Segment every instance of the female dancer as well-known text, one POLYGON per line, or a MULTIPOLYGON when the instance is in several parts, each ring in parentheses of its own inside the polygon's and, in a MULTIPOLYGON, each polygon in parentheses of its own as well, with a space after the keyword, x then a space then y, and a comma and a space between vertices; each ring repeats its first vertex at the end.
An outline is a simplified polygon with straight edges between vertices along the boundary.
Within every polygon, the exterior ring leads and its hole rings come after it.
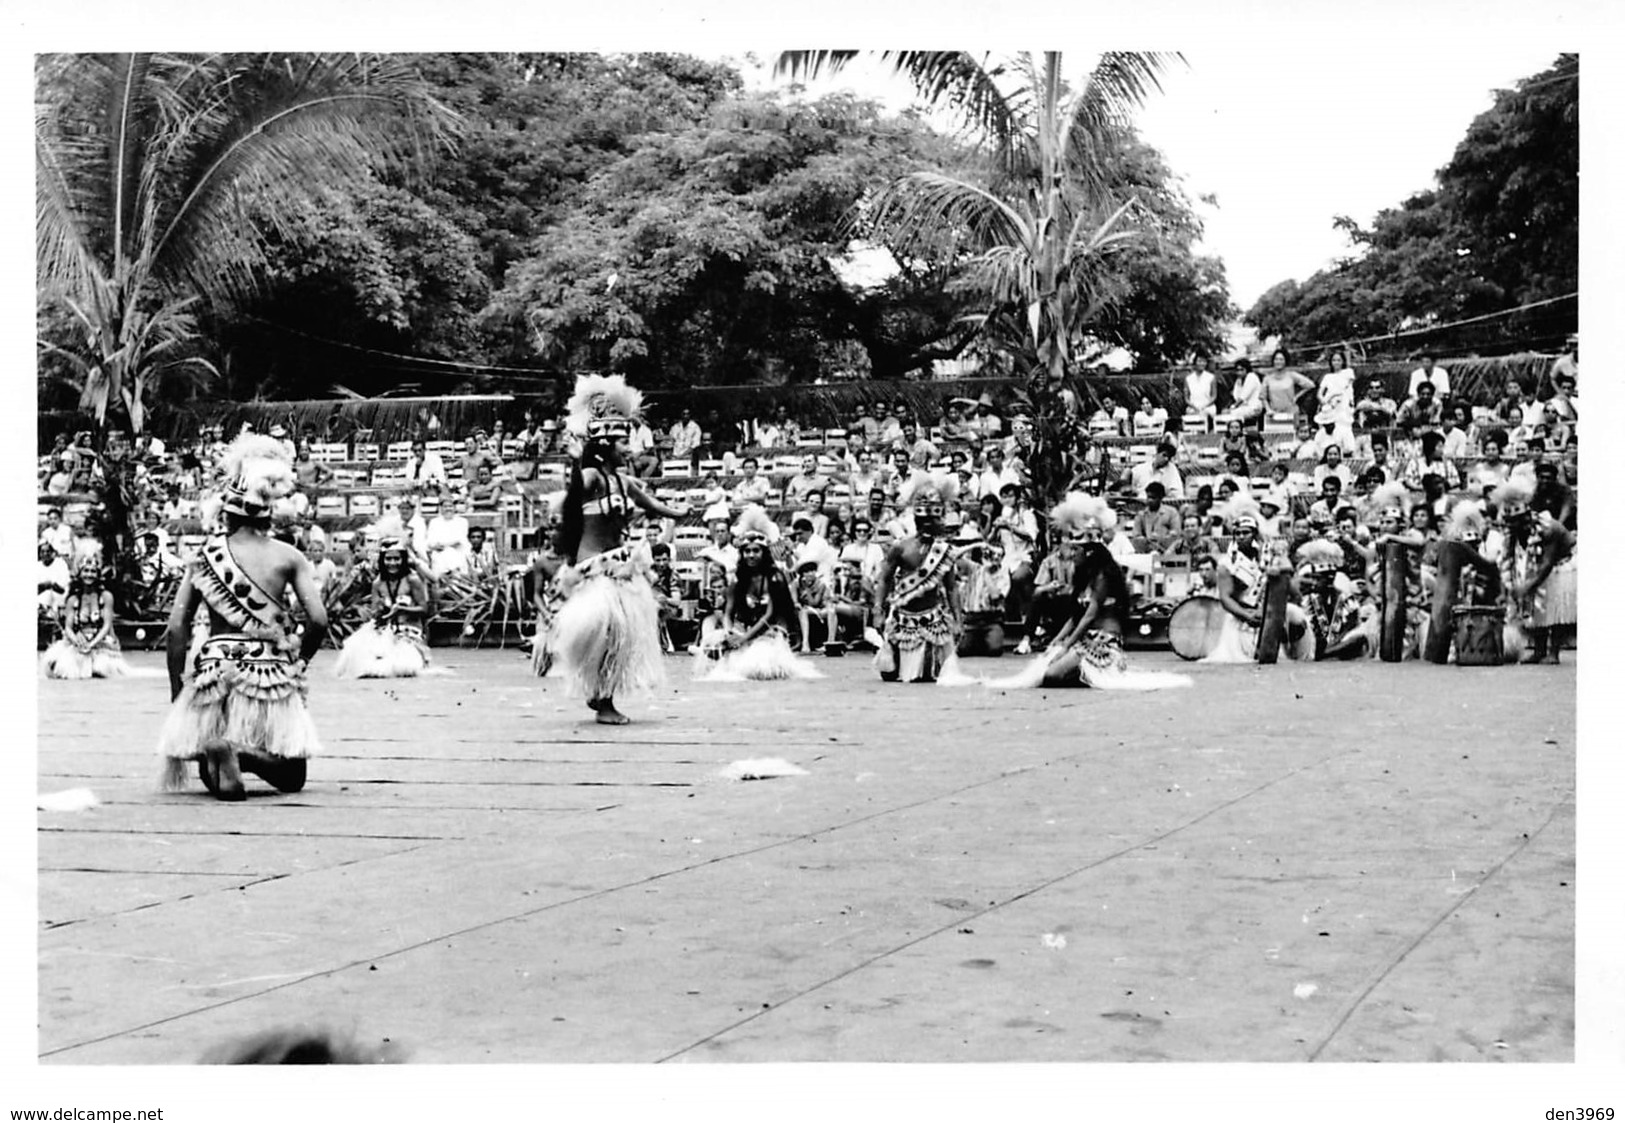
POLYGON ((747 507, 731 532, 740 552, 736 576, 724 602, 724 630, 711 649, 721 660, 698 676, 708 680, 725 681, 824 677, 810 664, 797 658, 788 637, 796 615, 786 574, 773 559, 768 545, 777 535, 777 527, 760 507, 747 507))
POLYGON ((409 564, 406 547, 400 539, 388 538, 381 543, 378 561, 378 575, 371 585, 371 618, 345 641, 334 672, 337 677, 374 678, 413 677, 423 672, 431 661, 422 629, 428 606, 428 592, 422 580, 409 564))
POLYGON ((96 554, 79 559, 73 569, 61 616, 62 638, 51 644, 44 656, 43 667, 48 678, 79 679, 118 677, 129 673, 114 633, 114 597, 106 587, 106 575, 96 554))
POLYGON ((1191 685, 1188 675, 1129 670, 1121 641, 1132 597, 1125 576, 1103 541, 1115 529, 1116 514, 1103 499, 1074 492, 1050 512, 1050 520, 1059 535, 1072 543, 1076 550, 1072 589, 1077 601, 1077 612, 1046 650, 1035 658, 1024 671, 1008 680, 995 680, 987 685, 1025 687, 1082 687, 1147 690, 1191 685))
POLYGON ((573 689, 580 689, 600 724, 623 725, 630 720, 614 707, 616 694, 655 686, 663 680, 657 603, 647 577, 651 559, 647 547, 625 543, 634 507, 664 518, 682 518, 688 506, 669 507, 650 496, 638 479, 623 470, 630 460, 629 438, 641 408, 642 395, 617 375, 580 377, 567 406, 567 431, 581 449, 573 461, 555 548, 562 563, 556 578, 563 599, 545 637, 548 655, 558 660, 573 689))
POLYGON ((1526 663, 1559 662, 1559 646, 1552 633, 1555 628, 1572 626, 1577 620, 1577 590, 1574 536, 1546 512, 1534 513, 1529 506, 1535 489, 1532 475, 1522 464, 1492 494, 1503 528, 1500 564, 1506 607, 1504 659, 1526 663))

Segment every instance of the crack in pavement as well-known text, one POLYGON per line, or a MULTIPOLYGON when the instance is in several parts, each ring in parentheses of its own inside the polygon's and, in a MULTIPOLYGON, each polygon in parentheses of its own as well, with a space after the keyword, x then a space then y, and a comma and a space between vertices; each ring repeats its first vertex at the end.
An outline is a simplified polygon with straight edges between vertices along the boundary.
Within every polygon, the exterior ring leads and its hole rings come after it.
POLYGON ((1309 1053, 1306 1059, 1312 1063, 1316 1061, 1357 1010, 1383 981, 1445 922, 1475 896, 1477 891, 1499 874, 1506 865, 1525 850, 1550 827, 1560 811, 1574 800, 1574 791, 1568 791, 1552 808, 1545 821, 1534 831, 1526 834, 1478 880, 1473 883, 1416 936, 1380 967, 1368 983, 1348 1004, 1326 1035, 1309 1053))

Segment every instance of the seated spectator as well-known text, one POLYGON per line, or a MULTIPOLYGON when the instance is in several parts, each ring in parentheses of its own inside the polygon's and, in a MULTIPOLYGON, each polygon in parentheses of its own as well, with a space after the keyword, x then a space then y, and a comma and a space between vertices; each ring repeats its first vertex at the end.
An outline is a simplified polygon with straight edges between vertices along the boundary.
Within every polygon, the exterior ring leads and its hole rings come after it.
POLYGON ((842 558, 856 558, 864 580, 870 584, 872 594, 873 583, 878 577, 884 558, 884 552, 875 540, 874 525, 868 516, 861 515, 854 518, 852 525, 852 539, 842 551, 842 558))
POLYGON ((843 552, 827 602, 826 633, 831 641, 838 642, 848 641, 857 642, 863 641, 863 633, 872 616, 873 595, 872 586, 863 578, 861 562, 843 552))
POLYGON ((894 411, 888 412, 883 407, 879 414, 878 431, 873 443, 878 447, 889 450, 896 446, 902 439, 903 423, 907 416, 906 406, 898 405, 894 411))
POLYGON ((1028 507, 1023 487, 1015 483, 1005 483, 999 493, 1002 509, 993 523, 993 530, 1005 556, 1005 567, 1010 576, 1009 608, 1014 616, 1025 618, 1032 592, 1035 569, 1033 553, 1037 542, 1037 519, 1028 507))
POLYGON ((482 463, 476 468, 475 475, 467 487, 470 510, 485 512, 494 511, 499 507, 500 487, 492 476, 492 471, 489 465, 482 463))
POLYGON ((949 399, 946 404, 941 421, 942 437, 948 441, 962 441, 967 440, 976 433, 975 426, 966 418, 962 406, 975 404, 965 399, 949 399))
POLYGON ((1546 401, 1545 410, 1548 414, 1556 416, 1562 421, 1572 424, 1577 423, 1577 407, 1574 396, 1575 390, 1575 377, 1554 368, 1553 377, 1554 392, 1551 398, 1546 401))
POLYGON ((465 487, 477 478, 478 469, 482 464, 494 471, 501 466, 501 460, 482 445, 481 430, 465 438, 462 458, 463 478, 465 487))
POLYGON ((1003 654, 1005 635, 1003 626, 1005 605, 1010 585, 1010 576, 1004 564, 1003 550, 997 543, 975 540, 973 528, 963 527, 955 541, 963 551, 959 572, 963 625, 957 648, 959 655, 999 656, 1003 654))
POLYGON ((730 522, 725 519, 716 519, 709 522, 707 527, 712 541, 695 553, 697 557, 722 570, 727 574, 730 584, 738 566, 738 549, 732 544, 730 522))
POLYGON ((1216 548, 1208 534, 1205 518, 1194 506, 1180 519, 1179 535, 1162 548, 1161 556, 1165 558, 1179 557, 1194 558, 1213 552, 1216 548))
POLYGON ((1231 484, 1233 490, 1245 494, 1251 491, 1251 475, 1247 460, 1239 453, 1228 453, 1225 458, 1225 469, 1215 482, 1215 486, 1221 485, 1227 482, 1231 484))
POLYGON ((813 616, 823 620, 825 643, 833 641, 835 636, 835 614, 830 604, 832 597, 829 581, 820 571, 820 562, 816 557, 798 557, 791 586, 791 599, 797 615, 801 638, 800 653, 810 654, 812 634, 811 625, 813 616))
POLYGON ((66 496, 74 490, 76 475, 73 458, 65 454, 57 459, 44 484, 43 493, 50 496, 66 496))
POLYGON ((819 474, 819 461, 817 455, 809 454, 802 458, 799 474, 793 476, 786 482, 781 499, 782 505, 786 507, 796 507, 804 503, 807 493, 815 489, 822 491, 825 486, 825 478, 819 474))
POLYGON ((1148 395, 1140 395, 1138 407, 1132 417, 1132 431, 1135 436, 1161 436, 1166 432, 1169 416, 1165 408, 1155 405, 1148 395))
POLYGON ((1335 522, 1335 512, 1342 502, 1343 481, 1341 475, 1329 474, 1321 478, 1319 497, 1310 507, 1310 516, 1320 518, 1324 524, 1330 526, 1335 522))
POLYGON ((976 413, 972 423, 975 432, 985 441, 996 440, 1003 432, 1003 421, 995 409, 990 394, 984 393, 978 399, 976 413))
POLYGON ((62 510, 57 507, 50 507, 46 513, 45 524, 39 535, 39 542, 51 545, 56 555, 63 558, 71 558, 74 552, 73 547, 74 534, 71 528, 64 522, 62 510))
POLYGON ((1258 497, 1259 513, 1257 517, 1258 532, 1262 538, 1269 539, 1283 537, 1290 524, 1290 502, 1280 492, 1267 491, 1258 497))
POLYGON ((469 566, 470 545, 468 539, 469 523, 462 513, 462 503, 456 496, 448 496, 443 499, 440 511, 426 525, 425 544, 431 573, 435 577, 467 573, 469 566))
MULTIPOLYGON (((417 511, 416 500, 410 495, 403 495, 394 509, 393 523, 381 527, 381 535, 401 538, 408 551, 409 558, 418 564, 426 564, 428 559, 427 542, 427 521, 417 511)), ((386 516, 380 523, 388 523, 390 512, 386 507, 386 516)))
POLYGON ((650 549, 651 560, 649 581, 656 601, 662 651, 669 654, 675 650, 669 628, 670 623, 683 617, 681 599, 674 572, 671 544, 662 541, 653 543, 650 549))
POLYGON ((1128 436, 1130 416, 1126 408, 1118 405, 1113 395, 1109 393, 1101 395, 1100 406, 1089 418, 1087 424, 1090 433, 1094 436, 1128 436))
POLYGON ((1573 425, 1559 417, 1554 411, 1548 409, 1543 412, 1539 426, 1526 442, 1528 448, 1541 454, 1558 455, 1572 450, 1575 442, 1573 425))
POLYGON ((1134 493, 1142 498, 1147 497, 1149 483, 1156 482, 1162 485, 1165 497, 1176 501, 1184 498, 1184 486, 1182 476, 1172 462, 1175 454, 1174 446, 1165 441, 1157 446, 1150 462, 1134 466, 1129 474, 1134 493))
POLYGON ((838 556, 823 537, 815 533, 813 520, 806 512, 798 512, 791 520, 791 540, 797 565, 810 560, 816 563, 819 572, 827 578, 832 572, 838 556))
POLYGON ((1297 421, 1294 439, 1283 443, 1277 446, 1277 455, 1289 460, 1319 460, 1324 448, 1314 425, 1308 418, 1300 416, 1297 421))
POLYGON ((1220 445, 1221 454, 1227 462, 1232 456, 1239 456, 1245 460, 1260 460, 1265 458, 1265 454, 1261 434, 1245 427, 1242 421, 1231 419, 1226 422, 1220 445))
POLYGON ((1180 529, 1180 518, 1174 509, 1164 504, 1165 488, 1160 481, 1152 480, 1145 485, 1145 504, 1132 521, 1130 535, 1137 551, 1160 553, 1179 536, 1180 529))
POLYGON ((1343 450, 1341 444, 1333 443, 1326 446, 1313 475, 1313 483, 1316 488, 1320 488, 1323 480, 1329 475, 1335 475, 1340 478, 1344 489, 1352 488, 1353 474, 1343 460, 1343 450))
POLYGON ((1445 480, 1447 490, 1465 485, 1465 476, 1453 463, 1443 457, 1444 434, 1435 429, 1422 433, 1421 444, 1421 455, 1410 462, 1402 475, 1402 482, 1411 491, 1423 491, 1423 479, 1429 475, 1438 475, 1445 480))
POLYGON ((1401 405, 1395 417, 1394 427, 1409 436, 1415 437, 1420 432, 1439 428, 1443 418, 1442 406, 1435 397, 1434 383, 1427 381, 1418 384, 1416 394, 1401 405))
POLYGON ((471 526, 468 533, 470 571, 476 574, 484 573, 493 569, 499 560, 495 543, 485 527, 481 526, 471 526))
POLYGON ((328 556, 327 541, 325 537, 308 539, 304 551, 312 567, 312 580, 322 600, 327 601, 329 589, 334 589, 339 570, 337 563, 328 556))
POLYGON ((742 479, 735 486, 731 495, 731 500, 734 506, 741 507, 751 504, 765 505, 773 489, 772 483, 766 476, 759 473, 759 460, 753 456, 746 456, 742 462, 741 467, 742 479))
POLYGON ((910 420, 902 425, 898 447, 906 451, 911 464, 922 465, 934 462, 941 455, 938 447, 927 438, 920 435, 914 422, 910 420))
POLYGON ((1031 639, 1027 647, 1042 647, 1061 630, 1076 612, 1077 602, 1073 584, 1077 559, 1077 543, 1062 536, 1051 551, 1042 558, 1035 574, 1030 607, 1025 619, 1025 635, 1031 639))
POLYGON ((1444 442, 1442 453, 1447 459, 1460 459, 1473 455, 1469 434, 1472 424, 1470 407, 1464 403, 1454 403, 1445 411, 1444 428, 1444 442))
POLYGON ((880 424, 874 417, 869 407, 861 403, 856 407, 851 428, 862 433, 865 444, 872 446, 878 438, 881 428, 880 424))
POLYGON ((1242 422, 1244 427, 1255 426, 1261 422, 1264 410, 1263 385, 1250 360, 1242 358, 1237 361, 1231 381, 1230 393, 1231 405, 1224 417, 1225 421, 1234 420, 1242 422))
POLYGON ((824 511, 825 489, 821 486, 808 490, 804 498, 804 513, 813 520, 814 536, 828 539, 830 520, 829 515, 824 511))
POLYGON ((42 537, 38 545, 37 585, 37 610, 39 615, 55 620, 60 616, 72 575, 66 560, 68 553, 57 551, 50 540, 42 537))
POLYGON ((1573 489, 1559 479, 1558 465, 1554 460, 1544 457, 1535 463, 1536 486, 1529 507, 1534 514, 1546 513, 1571 532, 1578 530, 1573 489))
POLYGON ((1276 461, 1270 465, 1269 471, 1270 487, 1287 499, 1289 504, 1291 499, 1297 494, 1297 487, 1292 480, 1288 464, 1283 461, 1276 461))
MULTIPOLYGON (((661 464, 660 447, 654 431, 645 418, 640 417, 633 424, 628 439, 628 456, 632 473, 641 478, 649 478, 659 473, 661 464)), ((538 456, 554 452, 552 434, 543 428, 538 434, 537 447, 538 456)))
POLYGON ((1384 384, 1380 378, 1373 378, 1366 384, 1366 396, 1355 403, 1354 410, 1357 426, 1366 433, 1392 428, 1399 409, 1393 399, 1386 396, 1384 384))
POLYGON ((986 448, 985 455, 986 468, 975 476, 974 482, 977 495, 999 495, 1002 488, 1009 484, 1021 484, 1020 475, 1007 465, 1003 448, 998 445, 991 445, 986 448))

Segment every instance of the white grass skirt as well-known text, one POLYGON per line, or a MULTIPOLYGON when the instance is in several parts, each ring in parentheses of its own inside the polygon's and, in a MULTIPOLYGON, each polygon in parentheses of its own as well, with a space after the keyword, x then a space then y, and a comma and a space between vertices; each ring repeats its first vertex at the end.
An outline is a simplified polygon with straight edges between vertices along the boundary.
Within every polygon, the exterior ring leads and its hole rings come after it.
POLYGON ((65 638, 51 644, 42 657, 41 666, 45 677, 70 680, 118 677, 128 674, 129 668, 117 646, 100 645, 89 652, 81 652, 65 638))
POLYGON ((356 630, 344 643, 333 670, 336 678, 374 678, 415 677, 424 671, 430 660, 421 638, 386 627, 381 629, 369 621, 356 630))
POLYGON ((589 577, 574 589, 561 607, 552 627, 551 650, 563 669, 571 693, 579 692, 588 699, 609 698, 656 688, 665 681, 659 637, 658 606, 651 587, 643 578, 589 577))
POLYGON ((714 662, 704 658, 696 661, 695 679, 719 682, 801 680, 821 679, 825 676, 808 661, 798 656, 782 631, 772 629, 745 646, 724 655, 714 662))

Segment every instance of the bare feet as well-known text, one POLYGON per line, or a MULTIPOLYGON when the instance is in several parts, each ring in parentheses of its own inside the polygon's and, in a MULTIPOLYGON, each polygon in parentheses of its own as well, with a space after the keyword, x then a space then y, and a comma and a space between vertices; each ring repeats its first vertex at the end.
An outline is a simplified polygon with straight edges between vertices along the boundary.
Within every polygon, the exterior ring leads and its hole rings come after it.
POLYGON ((229 743, 223 740, 208 742, 204 747, 206 758, 204 764, 208 774, 205 778, 205 783, 218 800, 225 801, 241 801, 247 799, 235 751, 229 743), (213 784, 208 782, 212 776, 213 784))
POLYGON ((596 706, 597 712, 596 723, 610 725, 624 725, 630 723, 630 719, 615 708, 611 699, 604 699, 596 706))

